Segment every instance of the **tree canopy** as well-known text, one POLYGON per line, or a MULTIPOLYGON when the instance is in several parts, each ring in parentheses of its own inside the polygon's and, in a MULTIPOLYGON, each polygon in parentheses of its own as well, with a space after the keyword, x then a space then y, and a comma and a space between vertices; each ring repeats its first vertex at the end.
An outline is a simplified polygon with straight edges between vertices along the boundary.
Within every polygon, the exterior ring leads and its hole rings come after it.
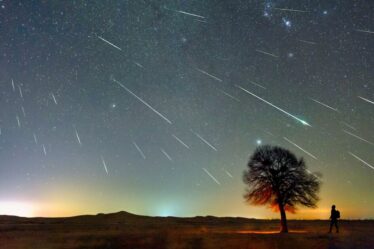
MULTIPOLYGON (((297 205, 315 208, 318 201, 318 193, 320 186, 320 181, 318 176, 307 170, 305 162, 302 158, 298 159, 295 155, 288 150, 280 147, 265 145, 257 148, 250 158, 247 164, 248 168, 243 175, 243 180, 247 187, 244 197, 248 203, 259 205, 267 205, 281 212, 281 219, 286 223, 285 211, 295 212, 297 205)), ((281 229, 287 231, 287 227, 283 228, 283 223, 281 229)))

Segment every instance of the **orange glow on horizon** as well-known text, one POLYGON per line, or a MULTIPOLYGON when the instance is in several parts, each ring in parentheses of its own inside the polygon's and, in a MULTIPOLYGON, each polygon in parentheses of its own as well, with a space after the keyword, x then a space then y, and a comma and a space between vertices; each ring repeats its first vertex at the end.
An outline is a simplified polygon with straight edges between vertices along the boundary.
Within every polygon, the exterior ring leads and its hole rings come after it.
MULTIPOLYGON (((263 230, 265 231, 259 230, 239 230, 241 231, 237 231, 234 233, 245 234, 277 234, 281 232, 278 230, 263 230)), ((289 233, 306 233, 309 231, 303 230, 289 230, 289 233)))

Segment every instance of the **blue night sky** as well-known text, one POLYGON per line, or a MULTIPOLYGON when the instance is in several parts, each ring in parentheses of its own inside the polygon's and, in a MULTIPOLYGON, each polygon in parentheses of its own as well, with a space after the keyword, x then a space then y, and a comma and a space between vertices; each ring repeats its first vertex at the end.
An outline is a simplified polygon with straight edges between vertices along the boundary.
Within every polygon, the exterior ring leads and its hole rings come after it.
POLYGON ((242 181, 242 175, 250 155, 258 145, 269 144, 285 147, 304 158, 310 171, 321 173, 323 182, 318 210, 301 209, 293 218, 328 218, 331 204, 336 204, 346 218, 374 218, 374 130, 374 45, 373 1, 245 0, 85 1, 34 1, 0 0, 0 213, 30 216, 60 216, 124 210, 138 214, 188 216, 201 215, 238 216, 262 218, 279 217, 265 207, 256 207, 245 204, 243 197, 245 187, 242 181))

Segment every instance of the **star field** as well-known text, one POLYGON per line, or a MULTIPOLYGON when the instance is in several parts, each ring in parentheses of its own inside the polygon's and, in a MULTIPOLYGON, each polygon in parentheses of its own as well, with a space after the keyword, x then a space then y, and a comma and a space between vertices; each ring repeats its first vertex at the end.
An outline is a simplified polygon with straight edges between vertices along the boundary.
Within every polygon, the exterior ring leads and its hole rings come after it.
POLYGON ((270 144, 284 146, 305 159, 310 173, 319 172, 323 182, 318 210, 301 209, 293 218, 328 218, 330 205, 335 203, 347 218, 374 218, 374 156, 374 95, 373 86, 374 46, 373 1, 291 1, 281 0, 183 1, 1 1, 0 6, 1 52, 0 57, 0 203, 26 203, 33 208, 27 215, 58 216, 124 210, 138 214, 187 216, 202 215, 243 216, 261 218, 278 217, 267 208, 246 205, 243 200, 244 186, 241 176, 250 155, 258 145, 270 144))

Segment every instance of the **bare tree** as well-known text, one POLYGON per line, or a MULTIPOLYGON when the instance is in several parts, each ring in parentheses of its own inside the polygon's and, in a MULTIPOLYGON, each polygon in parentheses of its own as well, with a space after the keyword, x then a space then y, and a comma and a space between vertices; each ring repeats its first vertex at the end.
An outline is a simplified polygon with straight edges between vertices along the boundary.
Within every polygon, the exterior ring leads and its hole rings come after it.
POLYGON ((281 217, 281 232, 288 232, 286 215, 286 211, 296 212, 296 205, 302 205, 308 207, 315 208, 319 199, 317 195, 320 185, 319 177, 307 170, 303 158, 297 159, 295 155, 288 150, 280 147, 265 145, 257 148, 251 157, 247 165, 248 169, 243 173, 243 181, 248 187, 244 196, 247 202, 257 205, 268 205, 276 210, 279 210, 281 217))

